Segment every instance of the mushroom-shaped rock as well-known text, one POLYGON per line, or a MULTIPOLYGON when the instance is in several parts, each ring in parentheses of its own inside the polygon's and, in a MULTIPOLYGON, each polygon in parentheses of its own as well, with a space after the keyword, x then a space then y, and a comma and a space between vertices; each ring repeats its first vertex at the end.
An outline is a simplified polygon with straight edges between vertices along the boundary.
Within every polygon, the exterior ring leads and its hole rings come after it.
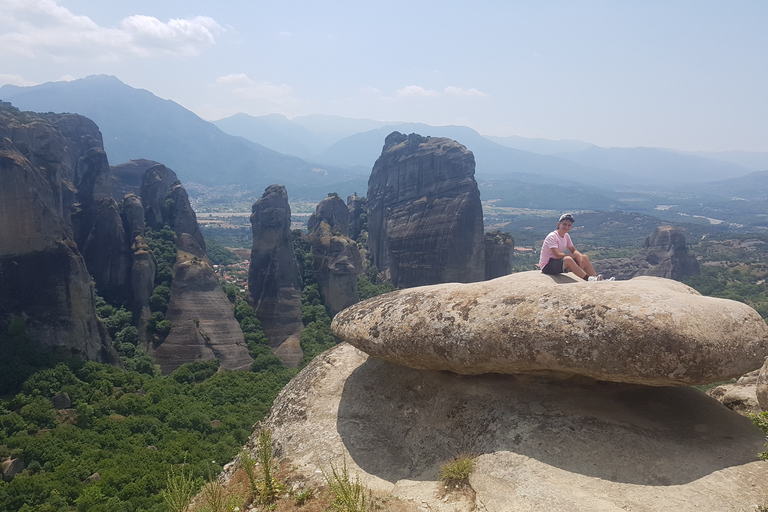
POLYGON ((552 277, 533 270, 479 283, 434 285, 393 292, 357 304, 339 313, 331 324, 334 335, 371 355, 416 369, 447 370, 462 374, 523 373, 582 375, 600 380, 662 386, 703 384, 738 376, 760 366, 768 352, 768 326, 752 308, 735 301, 702 296, 681 282, 645 276, 622 282, 588 282, 565 275, 552 277))

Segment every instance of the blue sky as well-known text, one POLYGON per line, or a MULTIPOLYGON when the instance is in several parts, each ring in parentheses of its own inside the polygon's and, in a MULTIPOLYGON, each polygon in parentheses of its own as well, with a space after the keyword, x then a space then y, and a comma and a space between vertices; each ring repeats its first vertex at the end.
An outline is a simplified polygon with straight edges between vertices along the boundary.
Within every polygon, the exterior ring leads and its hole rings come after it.
POLYGON ((689 150, 729 150, 768 151, 768 4, 765 0, 715 1, 474 1, 290 1, 0 0, 0 84, 26 85, 103 73, 114 75, 127 84, 177 102, 206 119, 213 120, 240 112, 258 116, 274 112, 289 115, 327 114, 358 118, 472 126, 482 134, 583 140, 607 147, 653 146, 689 150))

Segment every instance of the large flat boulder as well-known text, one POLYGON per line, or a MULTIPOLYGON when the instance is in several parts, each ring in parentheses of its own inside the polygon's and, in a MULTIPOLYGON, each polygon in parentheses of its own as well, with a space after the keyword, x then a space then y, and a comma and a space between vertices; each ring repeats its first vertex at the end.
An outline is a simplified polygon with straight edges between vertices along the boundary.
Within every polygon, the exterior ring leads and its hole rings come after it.
POLYGON ((684 386, 714 382, 738 376, 761 366, 768 351, 768 326, 754 309, 735 301, 702 296, 680 282, 647 276, 618 282, 586 282, 568 275, 552 276, 535 271, 519 273, 480 283, 434 285, 393 292, 357 304, 337 314, 331 327, 336 336, 369 354, 416 369, 445 370, 466 374, 531 372, 540 374, 581 375, 600 380, 661 386, 671 385, 684 386))
POLYGON ((654 387, 620 383, 560 381, 525 375, 489 375, 465 376, 447 372, 416 370, 371 357, 344 343, 318 357, 281 391, 264 426, 273 429, 273 441, 280 456, 314 485, 322 483, 322 471, 345 460, 351 476, 357 474, 367 487, 420 506, 419 510, 452 512, 487 511, 592 511, 694 512, 747 511, 765 503, 768 484, 768 464, 758 458, 766 439, 750 422, 694 388, 654 387), (465 452, 476 456, 468 503, 459 492, 446 494, 438 477, 440 465, 465 452))

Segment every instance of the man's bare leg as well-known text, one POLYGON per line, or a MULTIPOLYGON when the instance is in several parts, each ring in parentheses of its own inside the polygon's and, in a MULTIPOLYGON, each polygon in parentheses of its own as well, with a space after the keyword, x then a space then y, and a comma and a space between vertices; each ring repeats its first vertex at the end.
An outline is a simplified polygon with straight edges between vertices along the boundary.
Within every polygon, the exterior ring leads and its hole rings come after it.
POLYGON ((587 274, 576 262, 571 256, 564 256, 563 261, 563 267, 568 269, 577 276, 583 279, 587 274))
POLYGON ((581 254, 578 264, 586 273, 586 275, 592 276, 596 276, 597 274, 592 265, 587 255, 581 254))

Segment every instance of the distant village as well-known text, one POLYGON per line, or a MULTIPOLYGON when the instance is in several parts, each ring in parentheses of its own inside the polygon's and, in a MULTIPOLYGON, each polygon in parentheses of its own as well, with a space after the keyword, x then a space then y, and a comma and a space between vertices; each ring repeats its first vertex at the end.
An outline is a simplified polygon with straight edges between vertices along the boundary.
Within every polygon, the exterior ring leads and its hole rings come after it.
POLYGON ((213 265, 214 270, 220 281, 236 285, 242 293, 248 291, 248 279, 250 263, 248 258, 237 263, 229 265, 213 265))

